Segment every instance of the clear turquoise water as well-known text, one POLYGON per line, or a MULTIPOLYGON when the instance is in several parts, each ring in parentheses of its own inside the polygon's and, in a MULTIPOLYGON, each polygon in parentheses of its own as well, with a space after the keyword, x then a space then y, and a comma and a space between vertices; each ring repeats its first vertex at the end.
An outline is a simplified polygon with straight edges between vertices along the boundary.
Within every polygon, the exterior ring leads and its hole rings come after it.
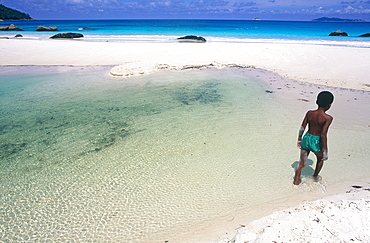
MULTIPOLYGON (((264 84, 232 70, 165 72, 150 76, 119 80, 108 77, 109 67, 74 68, 70 67, 3 67, 0 84, 1 113, 0 124, 1 146, 0 180, 1 226, 0 237, 4 242, 67 241, 149 242, 155 239, 165 240, 164 235, 182 231, 236 210, 269 200, 271 193, 259 187, 262 174, 265 166, 254 167, 259 154, 257 144, 267 137, 258 131, 272 122, 266 118, 274 114, 275 105, 271 105, 271 94, 265 92, 264 84)), ((279 197, 278 192, 289 195, 291 189, 281 181, 274 186, 276 193, 272 195, 279 197)))
POLYGON ((96 242, 163 242, 212 223, 221 228, 221 235, 228 224, 235 227, 268 208, 286 207, 294 197, 303 198, 324 195, 326 180, 333 184, 360 178, 369 175, 367 146, 369 142, 368 119, 368 93, 351 91, 354 95, 350 100, 342 100, 343 90, 330 88, 336 97, 336 102, 330 112, 336 119, 330 131, 330 139, 335 146, 330 146, 330 161, 323 167, 323 182, 313 184, 310 180, 314 164, 311 156, 303 173, 304 182, 300 188, 292 188, 292 178, 298 157, 298 150, 294 148, 297 129, 305 110, 314 108, 312 104, 290 98, 286 90, 291 88, 302 93, 304 99, 314 100, 320 87, 305 83, 275 84, 279 77, 248 69, 165 71, 146 76, 127 79, 114 79, 108 76, 110 67, 10 67, 1 67, 0 84, 0 227, 0 239, 5 242, 60 242, 73 241, 96 242), (352 102, 362 102, 357 115, 353 116, 352 102), (348 144, 358 143, 355 150, 348 150, 348 144), (265 92, 266 88, 275 89, 274 93, 265 92))
POLYGON ((253 21, 249 20, 245 21, 235 20, 36 20, 34 21, 5 21, 1 24, 6 25, 13 23, 25 31, 19 33, 26 35, 40 35, 46 37, 53 35, 53 33, 47 32, 35 32, 37 26, 57 26, 60 32, 78 32, 90 37, 105 36, 166 36, 172 38, 187 35, 192 35, 203 36, 207 38, 236 38, 243 39, 247 38, 256 39, 277 39, 300 40, 358 41, 369 41, 369 38, 360 38, 357 36, 370 32, 370 22, 358 23, 344 23, 332 22, 328 23, 316 22, 290 21, 253 21), (329 33, 337 30, 341 30, 348 33, 351 37, 328 37, 329 33), (80 30, 85 26, 88 30, 80 30))

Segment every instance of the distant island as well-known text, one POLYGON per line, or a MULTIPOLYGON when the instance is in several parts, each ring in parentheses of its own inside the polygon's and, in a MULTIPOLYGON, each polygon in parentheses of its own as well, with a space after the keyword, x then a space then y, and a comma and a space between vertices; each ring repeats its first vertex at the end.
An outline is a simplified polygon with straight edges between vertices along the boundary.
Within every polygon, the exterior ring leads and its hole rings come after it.
POLYGON ((32 19, 29 14, 26 14, 14 9, 9 8, 1 4, 0 5, 0 19, 3 20, 32 20, 32 19))
POLYGON ((359 19, 345 19, 330 17, 321 17, 323 18, 319 18, 311 20, 311 21, 316 22, 366 22, 365 20, 359 19))

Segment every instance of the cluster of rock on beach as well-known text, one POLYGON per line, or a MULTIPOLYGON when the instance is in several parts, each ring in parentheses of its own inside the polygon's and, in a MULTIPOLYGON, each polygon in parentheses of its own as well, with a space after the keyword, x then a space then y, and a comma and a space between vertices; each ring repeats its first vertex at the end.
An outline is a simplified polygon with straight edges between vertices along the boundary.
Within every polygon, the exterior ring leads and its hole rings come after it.
POLYGON ((18 27, 13 24, 8 25, 10 26, 0 26, 0 31, 23 31, 22 29, 18 27))
MULTIPOLYGON (((20 28, 13 24, 8 25, 10 26, 0 26, 0 31, 22 31, 24 30, 20 28)), ((39 26, 36 29, 36 31, 58 31, 58 28, 54 26, 51 27, 39 26)))
MULTIPOLYGON (((83 35, 79 33, 75 33, 65 32, 66 33, 61 33, 51 36, 50 38, 54 39, 61 38, 80 38, 84 37, 83 35)), ((22 31, 24 30, 18 27, 13 24, 8 25, 10 26, 0 26, 0 31, 22 31)), ((38 26, 36 29, 36 31, 58 31, 58 28, 55 26, 48 27, 42 26, 38 26)), ((14 37, 23 37, 22 35, 18 34, 14 37)), ((85 29, 84 27, 83 29, 85 29)))

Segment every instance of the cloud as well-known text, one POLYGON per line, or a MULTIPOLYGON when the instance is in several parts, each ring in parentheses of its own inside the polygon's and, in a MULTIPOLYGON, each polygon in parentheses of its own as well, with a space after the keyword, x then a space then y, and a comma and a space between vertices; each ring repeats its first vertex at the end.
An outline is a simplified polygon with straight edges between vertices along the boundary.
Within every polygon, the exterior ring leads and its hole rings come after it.
POLYGON ((244 2, 235 2, 233 5, 234 7, 239 8, 250 7, 256 5, 256 3, 254 2, 246 2, 242 1, 244 2))
POLYGON ((75 3, 80 4, 78 3, 82 3, 85 1, 83 0, 68 0, 67 2, 75 3))
POLYGON ((356 4, 357 0, 353 0, 355 1, 342 1, 341 4, 348 4, 346 5, 351 4, 356 4))
POLYGON ((143 18, 249 18, 253 18, 255 14, 261 14, 264 18, 277 19, 277 16, 287 18, 299 18, 317 15, 331 16, 337 14, 369 14, 370 0, 309 0, 311 1, 303 0, 236 0, 52 0, 0 0, 0 2, 6 6, 13 7, 24 12, 28 13, 35 18, 143 18))

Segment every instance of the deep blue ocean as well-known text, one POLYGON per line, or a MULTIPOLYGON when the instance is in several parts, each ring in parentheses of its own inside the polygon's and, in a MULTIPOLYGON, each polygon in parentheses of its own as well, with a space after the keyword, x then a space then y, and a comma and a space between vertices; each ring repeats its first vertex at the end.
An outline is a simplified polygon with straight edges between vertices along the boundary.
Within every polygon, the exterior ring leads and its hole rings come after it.
POLYGON ((370 22, 321 22, 299 21, 277 21, 235 20, 36 20, 32 21, 4 21, 1 25, 8 25, 12 23, 23 29, 22 35, 40 36, 45 38, 50 36, 54 33, 36 31, 37 26, 54 26, 58 27, 58 32, 76 32, 84 34, 85 39, 98 40, 102 36, 113 39, 122 40, 116 37, 129 37, 136 36, 135 40, 140 39, 140 35, 144 40, 150 40, 151 37, 157 40, 164 40, 187 35, 195 35, 204 37, 213 40, 217 40, 226 38, 249 39, 275 39, 298 40, 343 41, 370 41, 370 38, 358 37, 360 35, 370 32, 370 22), (349 37, 332 37, 328 36, 331 32, 339 30, 348 33, 349 37))

